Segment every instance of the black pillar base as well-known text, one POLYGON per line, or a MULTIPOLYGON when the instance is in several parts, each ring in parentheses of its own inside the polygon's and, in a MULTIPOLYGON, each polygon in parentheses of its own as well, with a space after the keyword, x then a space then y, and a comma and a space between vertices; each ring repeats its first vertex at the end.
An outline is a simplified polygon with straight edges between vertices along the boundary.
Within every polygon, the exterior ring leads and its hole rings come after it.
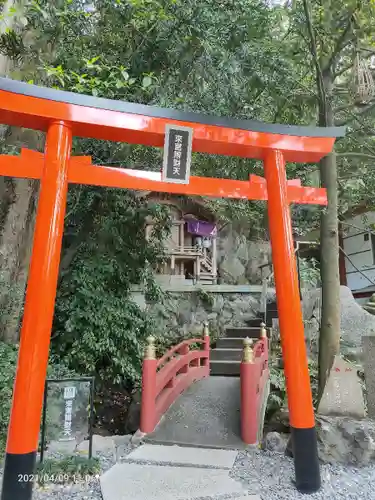
POLYGON ((303 429, 299 429, 291 427, 292 449, 295 467, 296 487, 301 493, 310 494, 317 492, 321 486, 320 470, 317 446, 317 436, 315 427, 303 429))
POLYGON ((1 500, 32 500, 32 495, 33 485, 35 477, 35 472, 36 452, 32 452, 25 454, 14 454, 6 453, 2 489, 1 500))

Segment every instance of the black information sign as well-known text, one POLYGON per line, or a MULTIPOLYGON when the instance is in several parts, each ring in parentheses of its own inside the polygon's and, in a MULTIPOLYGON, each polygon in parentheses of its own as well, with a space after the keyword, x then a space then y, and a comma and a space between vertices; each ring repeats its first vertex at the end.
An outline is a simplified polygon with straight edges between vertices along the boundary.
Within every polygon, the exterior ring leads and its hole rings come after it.
POLYGON ((90 377, 81 377, 79 378, 53 379, 47 379, 45 385, 43 412, 41 430, 40 461, 43 462, 44 456, 44 452, 48 443, 53 444, 52 448, 59 450, 59 454, 65 453, 72 454, 75 446, 83 441, 88 440, 88 457, 91 458, 92 454, 92 442, 94 415, 93 402, 94 404, 94 378, 90 377))
POLYGON ((191 161, 193 129, 186 127, 180 127, 172 125, 166 125, 162 179, 163 181, 173 183, 188 184, 189 182, 191 161))

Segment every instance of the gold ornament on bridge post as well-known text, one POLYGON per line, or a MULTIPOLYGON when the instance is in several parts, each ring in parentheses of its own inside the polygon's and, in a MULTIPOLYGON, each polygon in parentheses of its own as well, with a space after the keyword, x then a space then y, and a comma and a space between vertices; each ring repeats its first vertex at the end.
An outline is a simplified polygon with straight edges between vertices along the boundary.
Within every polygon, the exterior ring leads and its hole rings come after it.
POLYGON ((248 337, 244 339, 243 344, 243 356, 242 361, 245 363, 253 363, 254 361, 253 342, 253 340, 248 337))
POLYGON ((267 338, 266 324, 262 322, 260 326, 261 327, 260 332, 260 338, 267 338))
POLYGON ((155 337, 151 336, 150 335, 147 339, 147 346, 145 352, 145 359, 156 359, 156 356, 155 337))
POLYGON ((209 336, 209 326, 208 322, 204 322, 203 333, 203 337, 205 337, 209 336))

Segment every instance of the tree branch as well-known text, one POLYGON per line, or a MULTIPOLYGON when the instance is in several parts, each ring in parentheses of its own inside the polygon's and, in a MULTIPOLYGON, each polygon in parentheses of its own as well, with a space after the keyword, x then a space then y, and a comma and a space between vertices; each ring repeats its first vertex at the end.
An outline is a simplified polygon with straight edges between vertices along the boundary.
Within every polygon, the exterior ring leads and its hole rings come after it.
MULTIPOLYGON (((353 67, 354 61, 354 56, 351 64, 344 67, 340 70, 334 73, 334 77, 335 79, 340 76, 353 67)), ((375 55, 375 50, 366 49, 362 49, 360 50, 364 50, 368 52, 368 54, 362 57, 365 60, 369 59, 371 56, 375 55)))
POLYGON ((347 24, 341 35, 338 40, 325 69, 329 70, 334 64, 336 59, 339 54, 352 40, 347 40, 347 36, 352 25, 351 20, 353 15, 355 14, 356 8, 347 16, 346 20, 347 24))
POLYGON ((323 103, 323 110, 325 116, 326 114, 326 100, 327 98, 324 85, 323 73, 320 64, 317 47, 315 35, 311 16, 310 5, 308 0, 303 0, 304 12, 305 12, 306 20, 310 41, 310 50, 316 70, 316 75, 318 88, 319 92, 319 96, 323 103))
POLYGON ((359 152, 344 152, 342 153, 336 153, 336 156, 347 157, 356 157, 366 159, 370 159, 375 160, 375 155, 368 154, 359 152))
POLYGON ((351 117, 350 119, 340 121, 335 123, 335 126, 344 126, 361 117, 366 115, 366 114, 374 109, 375 109, 375 101, 371 101, 366 107, 362 108, 360 112, 356 113, 350 113, 351 117))

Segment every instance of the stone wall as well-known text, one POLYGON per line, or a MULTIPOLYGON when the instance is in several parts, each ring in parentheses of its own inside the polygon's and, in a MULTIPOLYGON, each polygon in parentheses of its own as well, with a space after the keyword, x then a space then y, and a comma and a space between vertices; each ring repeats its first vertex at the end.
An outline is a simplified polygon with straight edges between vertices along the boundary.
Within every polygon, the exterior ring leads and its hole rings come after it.
POLYGON ((230 224, 219 231, 217 242, 218 268, 220 277, 222 283, 237 284, 260 284, 262 280, 262 270, 258 267, 271 261, 271 247, 269 241, 257 240, 251 240, 248 235, 248 231, 234 228, 230 224))
MULTIPOLYGON (((362 336, 375 336, 375 317, 366 311, 357 303, 348 287, 342 286, 340 288, 341 316, 341 341, 340 350, 342 354, 362 366, 362 336)), ((303 291, 303 312, 305 324, 305 335, 308 343, 317 345, 317 341, 319 333, 321 302, 320 298, 321 294, 321 289, 303 291)))
POLYGON ((133 292, 133 299, 140 305, 144 307, 155 323, 156 333, 165 337, 193 336, 202 333, 202 326, 205 321, 209 322, 211 334, 215 337, 222 335, 226 327, 233 326, 246 326, 246 321, 259 316, 260 298, 260 291, 243 291, 244 287, 207 286, 201 287, 187 287, 186 291, 173 291, 173 287, 170 291, 164 290, 164 298, 163 303, 147 303, 140 292, 133 292))

